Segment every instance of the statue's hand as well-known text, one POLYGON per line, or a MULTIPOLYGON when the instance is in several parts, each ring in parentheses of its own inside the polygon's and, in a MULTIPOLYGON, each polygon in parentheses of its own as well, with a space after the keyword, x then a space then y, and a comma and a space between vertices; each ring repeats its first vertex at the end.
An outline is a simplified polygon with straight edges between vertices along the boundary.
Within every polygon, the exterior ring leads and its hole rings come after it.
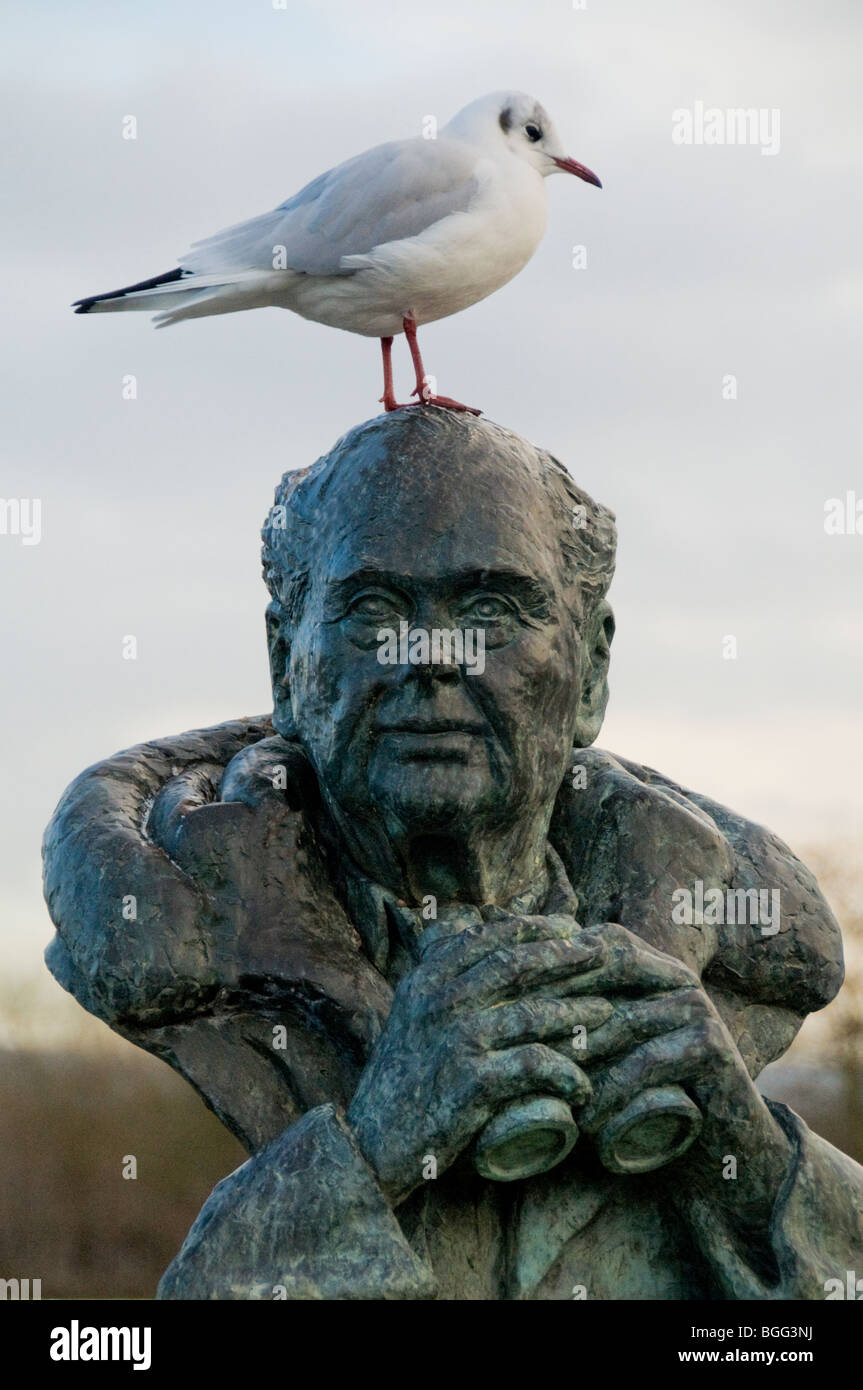
POLYGON ((602 999, 566 997, 580 973, 601 959, 605 949, 600 938, 573 932, 573 922, 567 917, 534 917, 488 921, 439 942, 398 985, 388 1020, 373 1050, 347 1115, 363 1152, 393 1205, 404 1199, 422 1180, 424 1166, 433 1155, 438 1174, 446 1170, 497 1110, 514 1098, 539 1094, 559 1096, 573 1106, 590 1102, 591 1084, 577 1063, 553 1048, 579 1024, 593 1029, 609 1016, 612 1007, 602 999))
POLYGON ((768 1215, 790 1158, 788 1142, 755 1086, 733 1040, 698 977, 688 966, 652 947, 621 925, 609 923, 583 931, 582 940, 604 943, 603 959, 580 974, 573 991, 607 999, 614 1009, 609 1018, 589 1035, 580 1062, 590 1076, 594 1094, 576 1116, 580 1130, 594 1135, 632 1099, 647 1088, 676 1084, 682 1086, 703 1112, 703 1128, 694 1146, 667 1169, 677 1195, 696 1188, 731 1204, 731 1215, 744 1223, 768 1215), (736 1181, 729 1181, 728 1157, 736 1158, 736 1181))

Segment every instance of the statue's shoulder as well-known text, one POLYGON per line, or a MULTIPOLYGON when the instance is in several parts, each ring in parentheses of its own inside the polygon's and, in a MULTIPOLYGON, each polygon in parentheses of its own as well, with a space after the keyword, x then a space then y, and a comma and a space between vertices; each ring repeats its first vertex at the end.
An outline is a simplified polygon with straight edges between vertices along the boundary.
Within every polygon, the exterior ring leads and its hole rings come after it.
POLYGON ((341 905, 308 827, 308 799, 317 789, 302 750, 276 736, 268 719, 245 719, 141 744, 85 770, 66 791, 45 834, 44 855, 46 896, 57 933, 46 954, 47 965, 63 987, 124 1037, 157 1054, 183 1075, 251 1151, 267 1143, 303 1112, 326 1101, 346 1104, 355 1089, 361 1063, 388 1012, 392 991, 363 953, 360 938, 341 905))
POLYGON ((126 1020, 139 1024, 224 1007, 259 990, 263 996, 286 992, 355 1002, 381 993, 364 963, 359 937, 343 910, 309 830, 306 812, 317 785, 300 748, 276 736, 268 719, 252 717, 141 744, 88 768, 66 790, 45 833, 43 854, 46 900, 58 934, 45 956, 53 975, 87 1008, 115 1026, 126 1020))
POLYGON ((749 1010, 747 1028, 759 1025, 752 1007, 764 1009, 764 1038, 754 1041, 749 1053, 759 1057, 774 1050, 769 1037, 795 1031, 804 1014, 824 1006, 837 993, 843 978, 841 932, 811 872, 775 834, 709 798, 684 787, 655 770, 595 748, 574 751, 573 769, 559 792, 550 834, 565 863, 580 901, 580 914, 585 923, 616 919, 695 967, 718 998, 741 1001, 749 1010), (689 924, 679 921, 680 893, 710 894, 720 906, 719 921, 689 924), (777 911, 778 921, 767 924, 740 920, 746 893, 771 895, 762 900, 777 911), (788 1029, 778 1027, 779 1012, 788 1014, 788 1029))

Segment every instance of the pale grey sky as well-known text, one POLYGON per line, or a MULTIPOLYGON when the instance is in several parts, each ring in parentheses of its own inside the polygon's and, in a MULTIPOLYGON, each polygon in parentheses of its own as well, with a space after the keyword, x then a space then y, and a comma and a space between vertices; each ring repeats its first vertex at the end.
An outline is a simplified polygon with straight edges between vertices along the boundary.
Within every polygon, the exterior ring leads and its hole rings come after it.
MULTIPOLYGON (((601 175, 602 193, 567 178, 551 180, 549 232, 534 260, 510 286, 468 312, 426 328, 421 341, 439 386, 558 454, 582 485, 617 512, 620 535, 611 706, 599 744, 658 768, 764 822, 797 845, 863 831, 863 536, 824 534, 824 501, 863 487, 858 424, 863 296, 860 242, 863 147, 858 85, 863 16, 852 0, 588 2, 429 0, 315 0, 274 10, 271 0, 63 4, 53 0, 6 17, 2 53, 4 233, 3 446, 0 496, 42 499, 44 536, 36 547, 0 535, 5 789, 0 827, 5 908, 0 958, 34 970, 51 931, 39 892, 39 837, 65 784, 87 764, 138 741, 269 708, 258 531, 282 470, 311 462, 350 426, 378 412, 378 345, 270 309, 154 331, 146 314, 74 317, 69 301, 168 269, 191 241, 275 205, 320 171, 379 141, 418 133, 426 114, 444 121, 477 94, 511 86, 532 92, 548 107, 572 154, 601 175), (771 158, 754 146, 676 146, 671 139, 673 110, 705 106, 780 109, 781 150, 771 158), (138 660, 122 660, 124 635, 138 637, 138 660), (138 399, 122 399, 123 376, 136 375, 138 399), (737 376, 738 399, 722 399, 725 374, 737 376), (725 636, 737 636, 738 660, 722 659, 725 636), (138 139, 122 139, 124 116, 137 117, 138 139), (587 269, 572 269, 575 245, 587 246, 587 269)), ((410 382, 406 349, 396 342, 397 382, 410 382)))

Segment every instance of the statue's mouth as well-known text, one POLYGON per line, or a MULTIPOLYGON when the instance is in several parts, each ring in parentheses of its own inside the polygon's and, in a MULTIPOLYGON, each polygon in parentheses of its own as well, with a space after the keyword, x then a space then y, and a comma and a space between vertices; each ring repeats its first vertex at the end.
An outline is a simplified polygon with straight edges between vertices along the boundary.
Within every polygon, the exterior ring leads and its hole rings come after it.
POLYGON ((444 761, 469 763, 477 739, 486 732, 481 722, 438 718, 409 717, 390 723, 378 723, 373 732, 379 737, 386 737, 394 756, 400 761, 444 761))
POLYGON ((434 736, 451 733, 470 734, 476 735, 484 733, 484 725, 478 721, 458 720, 446 718, 432 718, 408 717, 390 723, 379 721, 375 726, 374 732, 378 734, 400 734, 434 736))

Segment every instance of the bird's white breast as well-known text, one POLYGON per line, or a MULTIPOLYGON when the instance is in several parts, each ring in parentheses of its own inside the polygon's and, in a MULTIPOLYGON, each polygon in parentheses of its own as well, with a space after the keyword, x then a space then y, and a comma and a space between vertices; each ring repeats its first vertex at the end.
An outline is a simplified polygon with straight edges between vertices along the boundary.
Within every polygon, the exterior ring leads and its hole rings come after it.
POLYGON ((315 321, 369 336, 387 336, 401 332, 403 318, 411 313, 419 326, 453 314, 492 294, 521 270, 536 250, 546 227, 547 199, 543 177, 527 163, 507 154, 500 159, 480 158, 477 164, 478 193, 469 210, 448 215, 418 235, 379 246, 366 255, 346 258, 356 273, 349 275, 300 277, 291 284, 286 306, 315 321))

